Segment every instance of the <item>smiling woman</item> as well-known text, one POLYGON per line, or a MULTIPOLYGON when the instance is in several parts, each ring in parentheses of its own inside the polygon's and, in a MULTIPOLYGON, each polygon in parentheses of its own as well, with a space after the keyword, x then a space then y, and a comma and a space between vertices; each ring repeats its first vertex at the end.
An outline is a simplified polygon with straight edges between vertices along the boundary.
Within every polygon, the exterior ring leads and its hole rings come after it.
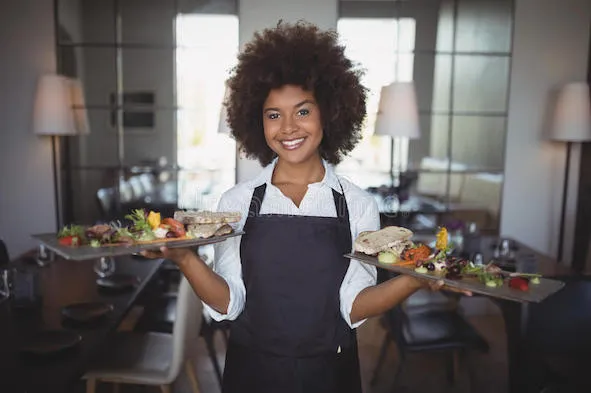
POLYGON ((229 92, 227 102, 228 123, 233 135, 248 155, 257 159, 266 167, 255 179, 237 184, 221 196, 218 211, 239 211, 242 218, 236 227, 244 232, 241 238, 216 245, 213 269, 189 249, 162 250, 165 258, 177 263, 215 320, 233 320, 224 373, 223 393, 234 393, 247 391, 260 392, 360 393, 361 389, 355 328, 369 317, 383 313, 423 286, 421 282, 409 276, 397 278, 376 286, 376 269, 343 257, 352 250, 352 240, 362 232, 378 230, 380 223, 377 204, 373 197, 346 179, 336 175, 333 168, 358 142, 365 114, 366 90, 360 82, 360 73, 345 55, 335 33, 303 22, 295 24, 285 24, 257 33, 241 54, 228 82, 229 92))

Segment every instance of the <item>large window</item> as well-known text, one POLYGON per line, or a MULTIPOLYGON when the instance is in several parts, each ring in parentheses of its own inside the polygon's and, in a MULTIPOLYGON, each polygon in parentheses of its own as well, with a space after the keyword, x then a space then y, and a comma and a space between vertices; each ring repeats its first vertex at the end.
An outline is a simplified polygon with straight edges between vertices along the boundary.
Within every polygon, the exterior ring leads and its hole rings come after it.
POLYGON ((178 49, 176 59, 176 72, 177 100, 182 110, 178 111, 177 126, 177 161, 182 170, 179 175, 179 206, 185 208, 211 208, 220 195, 235 184, 235 142, 227 133, 219 132, 221 109, 225 91, 225 84, 229 71, 236 61, 238 50, 238 17, 234 15, 191 14, 178 16, 176 25, 178 49))
POLYGON ((374 135, 374 126, 382 87, 396 81, 404 82, 413 81, 415 33, 415 20, 411 18, 341 18, 338 22, 338 32, 343 43, 346 47, 346 55, 353 61, 361 66, 365 72, 362 82, 369 91, 367 105, 367 116, 363 131, 363 138, 355 149, 339 166, 339 171, 347 175, 356 183, 363 187, 387 183, 392 161, 395 168, 405 168, 408 162, 408 138, 395 138, 393 147, 398 154, 392 155, 391 137, 374 135))
POLYGON ((201 0, 197 2, 172 0, 60 0, 56 2, 58 33, 58 71, 81 81, 84 89, 84 106, 80 108, 88 117, 90 134, 63 139, 62 187, 65 222, 91 223, 123 217, 131 208, 144 207, 170 214, 180 207, 209 207, 222 192, 235 183, 235 142, 227 136, 217 132, 225 81, 238 51, 238 0, 201 0))
MULTIPOLYGON (((340 0, 338 30, 346 46, 347 55, 367 71, 363 82, 369 89, 368 113, 361 143, 337 169, 363 188, 389 186, 392 180, 389 174, 391 159, 395 169, 402 169, 401 185, 394 196, 420 206, 433 205, 432 201, 441 205, 467 208, 462 220, 477 221, 480 228, 497 231, 504 167, 504 156, 512 40, 514 0, 436 0, 382 1, 340 0), (381 86, 396 81, 412 81, 415 88, 419 113, 420 138, 409 140, 396 139, 392 150, 389 137, 372 135, 381 86)), ((380 193, 394 193, 386 187, 380 187, 380 193)))

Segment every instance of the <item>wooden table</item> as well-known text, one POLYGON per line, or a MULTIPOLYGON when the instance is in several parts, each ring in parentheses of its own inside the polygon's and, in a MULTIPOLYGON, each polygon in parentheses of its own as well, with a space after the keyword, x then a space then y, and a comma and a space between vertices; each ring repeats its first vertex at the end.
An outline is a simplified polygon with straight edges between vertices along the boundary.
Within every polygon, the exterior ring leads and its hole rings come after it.
POLYGON ((140 282, 135 288, 116 292, 109 292, 99 288, 96 284, 97 276, 93 269, 94 261, 70 261, 58 258, 45 268, 20 261, 20 265, 38 274, 42 302, 41 306, 18 309, 14 308, 8 310, 5 306, 0 313, 4 341, 8 341, 6 334, 14 337, 12 348, 5 347, 0 369, 0 392, 29 393, 66 393, 71 391, 82 375, 89 360, 100 350, 102 345, 126 315, 147 283, 157 271, 163 260, 148 260, 141 258, 121 257, 116 259, 116 273, 127 273, 137 276, 140 282), (45 329, 74 330, 83 338, 78 346, 65 352, 45 357, 34 356, 21 354, 18 350, 19 344, 36 332, 45 329), (61 308, 70 303, 100 301, 112 303, 114 311, 98 323, 87 326, 75 326, 62 322, 61 308), (11 358, 7 363, 5 356, 11 358))
MULTIPOLYGON (((499 307, 503 315, 507 340, 508 362, 508 393, 528 393, 532 385, 528 375, 531 352, 527 344, 528 311, 530 307, 529 304, 491 298, 499 307)), ((483 260, 487 262, 493 259, 496 246, 506 239, 510 241, 513 249, 516 271, 542 274, 544 277, 569 276, 576 274, 573 270, 558 263, 555 259, 534 250, 522 243, 510 238, 500 238, 492 236, 486 236, 481 238, 477 247, 483 256, 483 260)), ((423 241, 430 239, 424 236, 423 241)), ((430 236, 433 241, 435 236, 430 236)))

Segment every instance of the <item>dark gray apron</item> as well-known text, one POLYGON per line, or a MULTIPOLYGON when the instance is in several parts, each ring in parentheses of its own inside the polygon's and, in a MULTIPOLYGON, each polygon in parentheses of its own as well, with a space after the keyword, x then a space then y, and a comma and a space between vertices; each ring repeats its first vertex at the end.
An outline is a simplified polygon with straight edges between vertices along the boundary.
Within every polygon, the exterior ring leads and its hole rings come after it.
POLYGON ((338 217, 289 216, 285 215, 259 215, 266 188, 265 184, 256 188, 253 194, 240 247, 243 279, 246 289, 246 308, 232 325, 224 375, 223 392, 292 393, 361 393, 356 335, 355 330, 350 328, 341 315, 339 291, 349 265, 349 260, 343 257, 352 247, 348 209, 344 194, 332 190, 338 217))

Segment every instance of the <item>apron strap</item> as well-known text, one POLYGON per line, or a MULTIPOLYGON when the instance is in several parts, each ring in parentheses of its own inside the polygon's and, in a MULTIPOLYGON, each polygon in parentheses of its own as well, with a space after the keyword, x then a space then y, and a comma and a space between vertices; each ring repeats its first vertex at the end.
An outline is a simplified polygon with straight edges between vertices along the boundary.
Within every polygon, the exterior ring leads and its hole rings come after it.
POLYGON ((249 213, 248 217, 253 217, 259 215, 261 206, 265 195, 266 189, 266 183, 263 184, 255 188, 251 200, 249 209, 249 213))
POLYGON ((337 217, 341 221, 349 226, 350 226, 349 213, 347 204, 342 185, 339 180, 339 184, 341 188, 341 193, 337 192, 336 190, 332 189, 333 196, 337 217))

